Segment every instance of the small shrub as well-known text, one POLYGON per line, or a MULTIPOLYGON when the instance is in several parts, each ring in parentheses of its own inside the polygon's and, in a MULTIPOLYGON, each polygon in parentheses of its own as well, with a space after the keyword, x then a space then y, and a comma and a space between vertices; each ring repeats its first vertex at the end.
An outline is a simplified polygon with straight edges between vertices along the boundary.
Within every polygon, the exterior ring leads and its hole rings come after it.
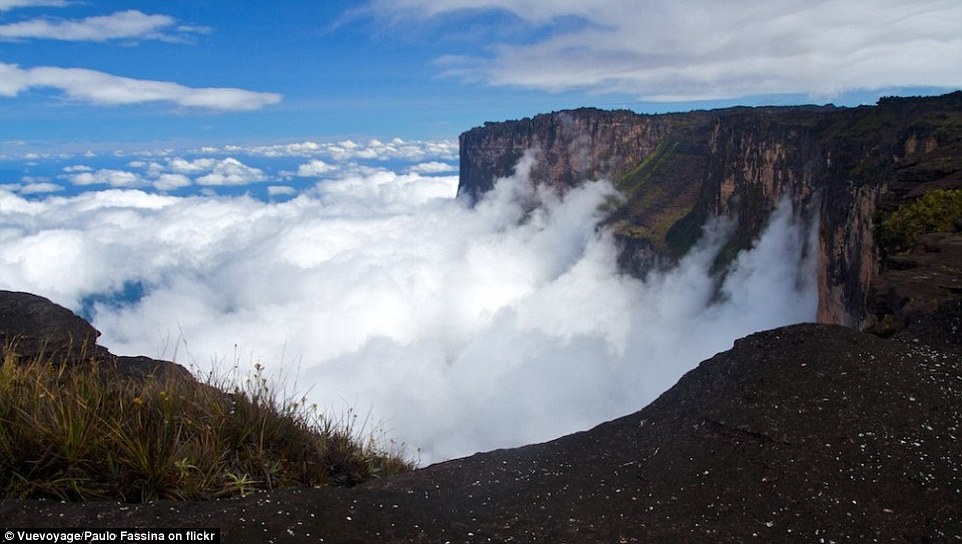
POLYGON ((888 253, 897 253, 910 250, 921 235, 934 232, 945 232, 952 231, 956 222, 962 219, 962 190, 937 190, 929 192, 914 202, 904 204, 881 221, 880 240, 882 246, 888 253))

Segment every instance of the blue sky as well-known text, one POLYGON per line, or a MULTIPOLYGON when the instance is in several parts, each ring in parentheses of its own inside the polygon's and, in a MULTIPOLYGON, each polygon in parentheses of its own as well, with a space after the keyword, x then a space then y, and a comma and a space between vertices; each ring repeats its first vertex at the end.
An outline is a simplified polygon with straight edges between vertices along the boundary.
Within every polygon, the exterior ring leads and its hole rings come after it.
POLYGON ((267 2, 185 1, 145 2, 50 0, 1 0, 0 5, 0 63, 7 68, 0 84, 0 154, 11 153, 11 144, 27 142, 32 151, 118 146, 165 140, 176 145, 272 143, 308 138, 394 137, 425 139, 451 137, 484 121, 514 118, 568 107, 593 106, 653 112, 735 104, 819 102, 870 103, 881 94, 939 92, 962 84, 962 9, 956 1, 900 2, 753 2, 723 3, 691 1, 530 2, 517 0, 275 1, 267 2), (158 90, 150 100, 143 89, 121 100, 110 96, 111 87, 141 81, 163 82, 172 88, 158 90), (206 100, 190 94, 200 89, 217 89, 206 100), (38 74, 37 68, 60 69, 59 73, 38 74))
POLYGON ((171 100, 141 101, 119 104, 69 95, 65 90, 47 86, 30 87, 0 99, 0 141, 38 142, 32 147, 77 148, 74 142, 118 143, 168 141, 178 144, 264 143, 316 137, 450 137, 487 120, 508 118, 589 103, 607 106, 628 106, 634 102, 626 97, 598 97, 586 101, 584 93, 545 93, 539 90, 502 89, 444 76, 437 60, 445 55, 478 51, 491 39, 539 35, 539 28, 500 12, 418 18, 404 12, 393 12, 362 2, 168 2, 147 4, 99 1, 5 9, 0 18, 0 62, 17 65, 23 70, 40 67, 79 68, 131 79, 168 82, 185 87, 238 89, 252 93, 243 100, 217 107, 190 106, 171 100), (61 41, 50 36, 64 35, 63 25, 94 26, 96 17, 108 18, 127 35, 95 42, 92 35, 61 41), (17 26, 44 21, 49 29, 42 35, 17 32, 17 26), (164 17, 151 24, 147 16, 164 17), (466 26, 476 35, 466 37, 466 26))

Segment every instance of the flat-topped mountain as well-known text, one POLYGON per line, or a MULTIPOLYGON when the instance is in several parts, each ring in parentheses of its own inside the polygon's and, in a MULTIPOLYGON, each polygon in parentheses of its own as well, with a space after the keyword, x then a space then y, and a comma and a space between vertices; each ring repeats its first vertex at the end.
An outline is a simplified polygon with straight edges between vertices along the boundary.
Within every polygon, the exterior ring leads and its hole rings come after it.
POLYGON ((460 135, 460 193, 474 199, 493 187, 495 179, 510 175, 521 155, 534 150, 537 160, 530 175, 534 181, 564 189, 592 179, 609 179, 626 198, 608 218, 622 244, 622 266, 640 275, 660 263, 672 262, 691 248, 708 218, 719 215, 737 220, 731 250, 747 249, 758 236, 781 199, 787 198, 811 220, 818 220, 818 253, 819 321, 863 328, 874 325, 898 312, 872 291, 875 278, 887 269, 885 261, 891 251, 877 240, 879 223, 901 205, 937 189, 962 189, 962 91, 936 97, 882 99, 877 106, 838 108, 832 106, 739 108, 660 115, 639 115, 628 111, 570 110, 520 120, 486 124, 460 135))

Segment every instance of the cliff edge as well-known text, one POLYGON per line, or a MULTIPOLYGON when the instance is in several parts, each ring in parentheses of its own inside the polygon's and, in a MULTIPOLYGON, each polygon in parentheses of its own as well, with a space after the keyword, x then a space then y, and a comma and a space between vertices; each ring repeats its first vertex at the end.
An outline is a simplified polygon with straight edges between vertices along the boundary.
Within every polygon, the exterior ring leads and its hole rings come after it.
POLYGON ((216 501, 121 504, 114 502, 0 501, 0 518, 10 527, 172 527, 219 528, 222 543, 274 543, 606 542, 948 542, 962 538, 962 447, 957 439, 960 422, 960 359, 918 344, 885 339, 837 326, 805 324, 754 334, 699 365, 653 403, 636 413, 547 443, 474 455, 347 489, 285 489, 216 501))

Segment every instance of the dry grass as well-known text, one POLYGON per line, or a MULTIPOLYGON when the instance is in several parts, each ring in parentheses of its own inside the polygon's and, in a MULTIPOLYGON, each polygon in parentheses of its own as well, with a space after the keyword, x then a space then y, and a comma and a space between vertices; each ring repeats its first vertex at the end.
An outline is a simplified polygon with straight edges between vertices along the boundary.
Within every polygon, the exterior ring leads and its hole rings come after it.
POLYGON ((218 498, 280 487, 346 486, 413 468, 397 451, 385 451, 372 439, 357 436, 352 413, 334 423, 303 399, 280 398, 257 365, 255 373, 240 384, 199 382, 176 376, 153 376, 145 379, 122 378, 102 364, 66 365, 41 360, 17 361, 9 348, 0 365, 0 498, 54 498, 71 501, 105 499, 136 502, 164 499, 193 500, 218 498))

